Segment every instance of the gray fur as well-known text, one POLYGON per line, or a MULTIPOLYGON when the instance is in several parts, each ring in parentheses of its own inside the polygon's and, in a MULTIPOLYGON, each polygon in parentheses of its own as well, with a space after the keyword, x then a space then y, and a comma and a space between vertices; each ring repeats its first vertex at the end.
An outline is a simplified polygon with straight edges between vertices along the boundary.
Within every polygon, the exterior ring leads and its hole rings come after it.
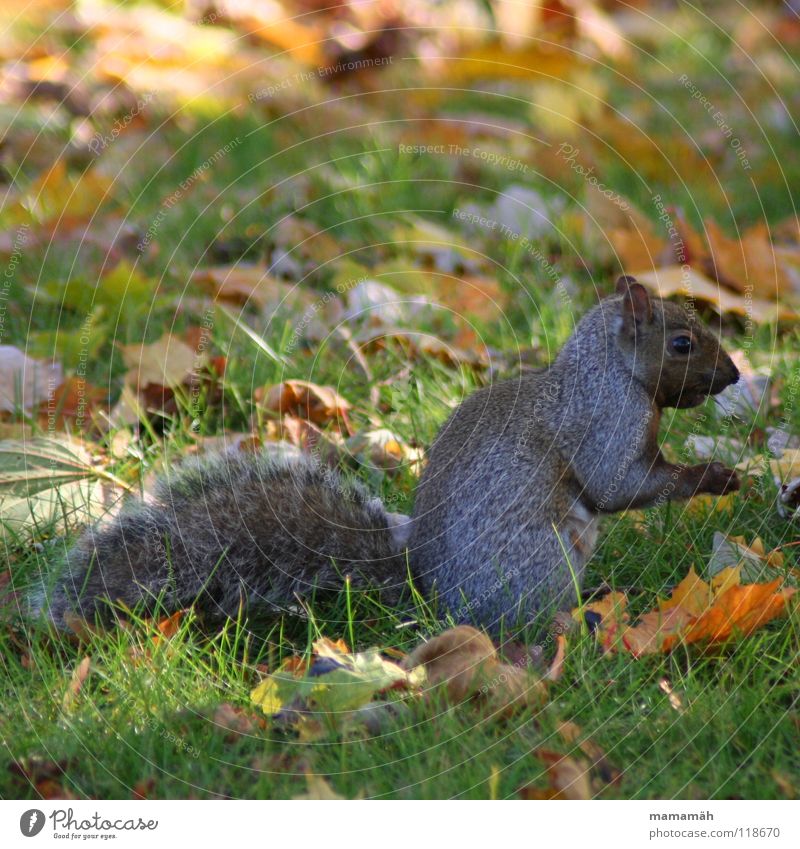
POLYGON ((481 389, 459 406, 438 434, 417 492, 409 556, 413 573, 427 595, 436 589, 445 606, 460 621, 472 621, 496 632, 502 620, 511 628, 576 602, 585 566, 595 545, 599 515, 630 507, 650 505, 700 491, 719 492, 738 487, 734 474, 715 465, 688 468, 667 463, 658 448, 657 431, 661 406, 685 406, 697 400, 694 393, 719 391, 739 376, 714 335, 677 305, 652 299, 653 317, 641 328, 623 313, 623 297, 611 297, 587 313, 550 368, 481 389), (698 358, 685 380, 675 373, 687 363, 677 363, 665 353, 664 341, 673 326, 690 326, 698 341, 698 358), (709 377, 695 379, 701 363, 709 377))
POLYGON ((340 477, 306 458, 283 460, 262 456, 225 454, 185 462, 159 481, 153 501, 130 500, 113 522, 86 531, 69 552, 64 573, 49 600, 49 618, 59 626, 70 611, 90 620, 110 610, 106 600, 151 608, 159 596, 166 610, 176 610, 194 603, 210 618, 236 617, 241 605, 248 613, 275 612, 298 606, 298 600, 343 588, 345 575, 350 575, 353 590, 381 587, 389 600, 398 598, 405 576, 405 557, 395 553, 389 521, 383 506, 360 485, 347 483, 340 477))

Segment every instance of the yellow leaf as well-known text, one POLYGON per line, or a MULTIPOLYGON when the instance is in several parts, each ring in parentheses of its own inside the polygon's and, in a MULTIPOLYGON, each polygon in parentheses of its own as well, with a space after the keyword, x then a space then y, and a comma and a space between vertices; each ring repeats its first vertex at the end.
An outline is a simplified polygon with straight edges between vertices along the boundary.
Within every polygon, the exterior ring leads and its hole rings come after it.
POLYGON ((659 608, 663 612, 679 606, 692 616, 699 616, 707 609, 712 597, 712 588, 696 574, 694 567, 690 567, 688 574, 677 586, 668 600, 659 603, 659 608))
POLYGON ((582 615, 588 612, 597 614, 601 617, 597 627, 604 627, 610 623, 627 621, 628 615, 626 611, 627 597, 624 593, 612 591, 597 601, 593 601, 581 607, 572 609, 571 615, 578 623, 583 621, 582 615))
POLYGON ((711 587, 715 596, 719 596, 732 586, 739 586, 741 579, 741 567, 726 567, 713 577, 711 581, 711 587))
POLYGON ((272 676, 268 676, 253 689, 250 694, 250 699, 253 704, 261 708, 266 715, 271 716, 279 712, 283 706, 283 701, 280 696, 278 681, 272 676))
POLYGON ((11 224, 28 221, 31 216, 41 225, 48 226, 53 232, 57 229, 67 230, 93 217, 109 196, 111 181, 97 174, 90 168, 77 176, 69 175, 64 159, 59 159, 45 173, 32 183, 21 199, 7 211, 11 224))
POLYGON ((800 449, 785 449, 780 458, 769 460, 769 466, 774 476, 785 482, 793 478, 800 476, 800 449))
POLYGON ((767 322, 779 320, 792 320, 798 318, 800 314, 784 303, 780 303, 758 298, 748 298, 724 288, 701 273, 687 266, 671 265, 654 270, 630 271, 639 281, 663 298, 680 295, 709 303, 721 313, 729 313, 747 316, 758 322, 767 322))

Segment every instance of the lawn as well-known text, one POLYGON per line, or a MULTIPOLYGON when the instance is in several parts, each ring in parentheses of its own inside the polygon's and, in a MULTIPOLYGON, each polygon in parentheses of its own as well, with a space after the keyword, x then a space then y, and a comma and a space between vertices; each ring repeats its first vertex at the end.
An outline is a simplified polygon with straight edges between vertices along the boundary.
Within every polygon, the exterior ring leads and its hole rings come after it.
MULTIPOLYGON (((212 11, 192 22, 179 7, 124 4, 103 16, 78 2, 76 18, 32 9, 9 29, 3 51, 18 64, 1 103, 0 344, 61 368, 66 390, 22 395, 0 413, 0 438, 29 444, 33 437, 81 440, 114 494, 147 491, 155 475, 186 456, 230 446, 267 449, 283 439, 360 479, 398 512, 410 513, 422 456, 449 412, 473 389, 550 361, 586 309, 612 290, 617 275, 687 262, 729 298, 699 297, 699 311, 770 389, 762 403, 727 415, 713 403, 665 414, 661 432, 667 455, 696 463, 702 436, 751 466, 737 495, 607 518, 583 587, 625 589, 634 615, 652 609, 692 568, 704 575, 717 534, 761 540, 788 577, 798 568, 798 527, 776 511, 777 484, 764 462, 772 427, 795 443, 800 431, 796 268, 800 251, 796 207, 799 32, 769 4, 763 29, 747 11, 716 3, 612 16, 623 48, 559 21, 514 38, 485 3, 444 4, 427 23, 354 19, 368 47, 349 48, 325 14, 298 15, 292 37, 255 33, 249 22, 212 11), (269 388, 293 378, 333 388, 350 406, 312 421, 282 418, 269 404, 269 388), (785 272, 763 274, 761 243, 778 247, 785 272)), ((308 792, 311 774, 345 798, 512 798, 549 788, 548 757, 554 752, 592 765, 590 794, 603 798, 786 798, 797 794, 800 620, 796 607, 747 636, 718 645, 688 645, 636 659, 624 652, 604 655, 586 627, 569 633, 563 669, 539 704, 509 715, 394 691, 378 725, 357 723, 309 736, 265 716, 249 701, 252 688, 287 657, 306 655, 319 637, 406 652, 451 623, 439 621, 435 598, 388 610, 372 597, 314 602, 305 613, 255 627, 242 620, 209 632, 189 610, 168 635, 133 611, 126 626, 61 638, 23 616, 26 594, 51 573, 85 518, 74 499, 57 499, 33 518, 4 513, 0 703, 0 795, 4 798, 289 798, 308 792), (563 723, 579 726, 571 741, 563 723)))

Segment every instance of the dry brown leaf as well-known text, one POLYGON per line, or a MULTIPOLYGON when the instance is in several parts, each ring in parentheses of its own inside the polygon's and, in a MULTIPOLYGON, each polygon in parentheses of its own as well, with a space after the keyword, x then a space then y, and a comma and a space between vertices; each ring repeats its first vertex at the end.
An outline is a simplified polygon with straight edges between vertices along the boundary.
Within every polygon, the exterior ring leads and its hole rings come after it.
POLYGON ((563 634, 559 634, 556 638, 557 647, 555 655, 546 675, 546 680, 551 681, 556 681, 560 680, 563 674, 566 655, 566 647, 567 645, 566 638, 563 634))
POLYGON ((202 352, 196 352, 180 339, 166 332, 157 342, 150 344, 118 344, 128 371, 125 376, 125 383, 135 391, 143 390, 149 385, 164 387, 173 387, 179 385, 205 361, 202 352))
POLYGON ((91 664, 91 657, 85 656, 72 672, 69 684, 62 700, 62 706, 65 711, 70 710, 73 706, 78 695, 84 683, 90 672, 91 664))
POLYGON ((444 692, 450 702, 457 704, 473 698, 483 699, 491 710, 507 713, 523 707, 541 704, 546 695, 546 685, 526 669, 500 662, 494 644, 485 634, 470 626, 458 626, 448 630, 417 647, 406 659, 403 665, 407 670, 424 665, 428 684, 433 692, 444 692))
POLYGON ((294 215, 290 215, 282 219, 275 228, 274 239, 277 246, 283 250, 290 251, 292 256, 304 257, 316 264, 323 265, 340 256, 342 249, 341 244, 327 232, 319 229, 312 222, 294 215))
POLYGON ((592 772, 596 773, 600 785, 617 784, 621 779, 622 775, 621 771, 609 762, 603 749, 589 737, 585 737, 582 729, 574 721, 565 721, 558 724, 558 730, 560 735, 566 742, 574 745, 577 744, 581 750, 590 760, 592 772))
POLYGON ((322 386, 303 380, 290 380, 273 386, 257 389, 254 395, 256 402, 265 409, 280 415, 298 416, 320 425, 330 422, 340 422, 349 430, 348 413, 351 408, 350 403, 329 386, 322 386))
POLYGON ((523 799, 534 799, 587 800, 593 798, 592 790, 589 776, 589 767, 586 762, 546 749, 537 749, 535 755, 546 764, 549 785, 546 789, 532 788, 524 788, 519 792, 523 799))
POLYGON ((54 426, 60 429, 73 425, 84 431, 89 430, 96 421, 96 417, 100 410, 107 406, 108 395, 106 391, 91 384, 82 377, 71 376, 56 389, 50 401, 40 404, 39 413, 39 422, 44 426, 54 426))
POLYGON ((472 276, 457 278, 447 275, 436 275, 430 294, 433 299, 451 308, 456 314, 465 316, 469 319, 475 317, 488 321, 496 320, 502 317, 509 298, 497 280, 472 276))
POLYGON ((794 249, 784 248, 778 251, 773 247, 766 223, 762 222, 743 232, 740 239, 727 237, 714 220, 706 220, 705 225, 712 265, 719 281, 743 293, 754 292, 766 298, 779 300, 797 294, 792 268, 796 266, 798 255, 794 249))
POLYGON ((450 700, 457 703, 475 695, 480 687, 481 670, 494 669, 499 663, 494 645, 487 635, 470 626, 459 626, 446 631, 417 647, 408 657, 404 663, 405 668, 410 669, 423 665, 426 670, 428 683, 432 688, 443 684, 450 700))
POLYGON ((198 269, 192 273, 191 281, 207 292, 217 301, 242 307, 250 305, 262 310, 267 307, 287 303, 297 307, 308 300, 306 294, 298 287, 277 279, 260 266, 237 264, 232 266, 220 266, 198 269))
POLYGON ((656 234, 651 224, 648 221, 646 229, 611 228, 605 231, 617 257, 622 270, 637 276, 642 272, 656 268, 664 264, 665 256, 668 262, 671 255, 671 250, 667 241, 656 234))
POLYGON ((225 741, 231 743, 236 742, 239 736, 252 735, 256 729, 256 723, 260 718, 255 717, 241 708, 228 703, 222 703, 216 707, 213 718, 214 724, 219 728, 225 731, 225 741))

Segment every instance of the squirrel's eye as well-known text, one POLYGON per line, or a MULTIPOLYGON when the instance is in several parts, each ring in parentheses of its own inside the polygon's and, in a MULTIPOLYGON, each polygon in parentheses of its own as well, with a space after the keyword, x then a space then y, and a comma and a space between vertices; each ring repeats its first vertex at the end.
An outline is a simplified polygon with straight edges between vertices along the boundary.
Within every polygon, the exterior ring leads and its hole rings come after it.
POLYGON ((673 349, 677 354, 684 355, 688 355, 692 349, 692 340, 690 336, 686 335, 681 335, 674 338, 671 343, 673 349))

